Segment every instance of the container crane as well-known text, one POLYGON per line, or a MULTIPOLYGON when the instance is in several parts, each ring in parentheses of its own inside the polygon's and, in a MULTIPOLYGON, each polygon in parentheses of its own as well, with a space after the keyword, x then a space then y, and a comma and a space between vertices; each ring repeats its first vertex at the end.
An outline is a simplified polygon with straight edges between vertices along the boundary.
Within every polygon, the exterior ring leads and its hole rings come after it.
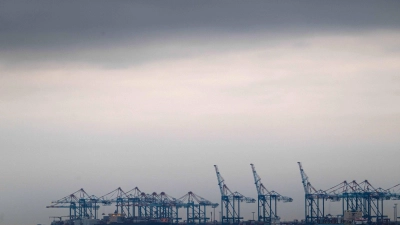
POLYGON ((400 200, 400 184, 398 184, 394 186, 385 190, 385 191, 390 198, 392 199, 390 200, 400 200))
POLYGON ((140 219, 141 216, 139 215, 141 210, 139 209, 141 204, 142 204, 142 199, 141 197, 142 191, 137 187, 134 188, 129 191, 125 193, 128 197, 128 205, 132 206, 131 208, 131 212, 129 209, 128 212, 128 217, 136 218, 138 214, 140 219), (137 210, 139 212, 136 214, 137 210))
POLYGON ((218 207, 219 203, 213 203, 210 201, 190 191, 188 193, 180 198, 179 199, 180 202, 184 204, 184 206, 187 210, 187 223, 192 224, 193 224, 197 221, 200 224, 206 224, 209 219, 206 214, 206 207, 210 205, 213 209, 214 208, 218 207))
POLYGON ((258 220, 259 222, 263 222, 267 224, 275 223, 275 222, 280 220, 280 218, 277 214, 277 202, 279 201, 288 202, 292 202, 293 200, 291 197, 283 196, 278 193, 274 191, 268 191, 263 184, 260 177, 256 172, 254 164, 250 164, 252 169, 253 174, 256 188, 258 196, 258 220))
POLYGON ((222 224, 227 223, 239 223, 241 219, 243 219, 244 218, 240 216, 240 202, 244 201, 247 203, 255 203, 256 200, 253 198, 244 196, 238 192, 232 192, 227 186, 224 182, 224 180, 220 173, 218 168, 217 165, 214 165, 218 182, 218 185, 220 189, 221 197, 221 222, 222 224))
POLYGON ((93 196, 91 196, 85 192, 83 188, 82 188, 77 191, 63 198, 56 201, 51 201, 52 205, 45 207, 48 208, 69 208, 69 219, 97 218, 97 211, 99 207, 96 201, 93 200, 93 196))
POLYGON ((126 211, 128 214, 130 211, 128 201, 128 196, 119 186, 118 188, 100 197, 99 198, 99 202, 103 203, 103 205, 110 205, 113 203, 117 204, 116 205, 116 208, 115 213, 126 215, 126 211))
POLYGON ((159 209, 159 216, 161 220, 165 220, 169 222, 174 222, 174 220, 177 224, 181 218, 179 218, 178 213, 178 209, 182 206, 181 201, 173 197, 172 197, 164 192, 160 192, 158 199, 159 209))
POLYGON ((391 199, 390 194, 385 190, 381 188, 376 189, 366 180, 358 184, 355 180, 348 184, 348 186, 342 194, 343 202, 343 212, 346 204, 346 210, 355 211, 361 211, 362 215, 366 219, 368 224, 372 224, 372 220, 374 217, 378 223, 379 219, 382 222, 384 218, 383 211, 383 201, 391 199))
POLYGON ((358 183, 354 180, 349 183, 345 181, 335 186, 324 191, 320 190, 317 191, 311 184, 308 179, 308 177, 304 171, 300 162, 298 162, 303 185, 305 193, 305 215, 307 224, 317 223, 319 224, 326 223, 327 219, 325 216, 324 201, 328 200, 335 202, 342 200, 342 211, 345 218, 345 211, 356 212, 360 212, 362 216, 367 222, 368 224, 372 224, 374 219, 377 224, 382 224, 386 217, 383 213, 383 200, 394 200, 399 199, 400 195, 399 191, 393 191, 396 187, 400 186, 400 184, 388 189, 378 188, 374 188, 368 180, 358 183))
POLYGON ((302 182, 305 194, 305 220, 306 224, 310 224, 319 223, 325 217, 324 212, 324 201, 327 197, 326 193, 325 192, 321 190, 317 191, 311 184, 308 179, 308 177, 305 172, 302 166, 301 162, 298 162, 299 167, 302 180, 302 182), (321 207, 322 204, 322 209, 321 207))

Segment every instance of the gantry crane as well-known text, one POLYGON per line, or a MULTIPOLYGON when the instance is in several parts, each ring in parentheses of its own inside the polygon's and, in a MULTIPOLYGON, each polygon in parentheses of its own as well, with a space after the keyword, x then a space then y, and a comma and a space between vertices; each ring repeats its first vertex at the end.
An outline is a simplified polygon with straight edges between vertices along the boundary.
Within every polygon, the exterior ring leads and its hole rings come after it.
POLYGON ((161 220, 171 223, 173 222, 178 223, 180 218, 179 219, 178 213, 178 209, 182 207, 183 207, 183 205, 181 201, 169 195, 164 192, 161 192, 158 197, 159 211, 159 216, 161 220))
POLYGON ((255 203, 255 199, 250 197, 246 197, 238 192, 232 192, 227 186, 224 182, 224 180, 219 171, 217 165, 214 165, 220 190, 221 196, 221 222, 222 224, 227 223, 239 223, 241 219, 243 219, 244 218, 240 216, 240 202, 244 201, 247 203, 255 203))
POLYGON ((105 205, 110 205, 115 202, 116 208, 115 213, 121 214, 132 220, 147 220, 154 219, 159 220, 165 222, 172 222, 174 219, 177 224, 179 218, 177 212, 177 207, 183 207, 177 203, 177 199, 174 198, 168 195, 164 192, 159 193, 158 195, 155 191, 151 194, 147 194, 143 192, 137 187, 125 193, 120 187, 99 198, 99 202, 103 203, 105 205))
POLYGON ((342 200, 342 204, 343 216, 345 213, 345 211, 358 212, 362 212, 362 217, 366 219, 368 224, 372 224, 372 219, 374 218, 378 221, 383 221, 384 216, 383 213, 383 201, 386 200, 392 199, 388 191, 384 189, 380 188, 375 188, 366 180, 361 183, 357 183, 354 179, 352 182, 348 183, 345 181, 325 191, 329 194, 336 194, 337 198, 342 200))
POLYGON ((115 213, 122 214, 120 215, 125 215, 130 212, 128 199, 128 195, 119 187, 118 188, 98 198, 101 203, 106 206, 111 204, 114 203, 116 204, 116 208, 115 213))
POLYGON ((398 184, 394 186, 385 190, 385 191, 388 195, 389 197, 390 195, 391 200, 400 200, 400 184, 398 184))
MULTIPOLYGON (((133 215, 137 215, 136 214, 136 205, 137 207, 138 215, 137 219, 145 220, 149 220, 153 219, 158 220, 165 222, 179 222, 178 210, 182 206, 179 201, 175 198, 170 196, 164 192, 158 194, 155 192, 148 194, 141 192, 137 187, 131 191, 127 192, 127 193, 132 201, 133 209, 133 215)), ((136 219, 135 216, 132 217, 136 219)))
POLYGON ((147 220, 152 219, 156 219, 157 217, 157 208, 156 210, 157 203, 157 199, 158 197, 156 192, 150 193, 152 194, 147 194, 143 192, 140 195, 141 200, 139 206, 139 217, 140 217, 147 220))
POLYGON ((301 162, 298 162, 304 190, 305 194, 305 220, 306 224, 311 224, 318 223, 325 217, 324 213, 324 201, 327 196, 325 192, 321 190, 317 191, 311 184, 308 179, 308 177, 305 172, 302 166, 301 162))
POLYGON ((141 205, 141 193, 142 193, 138 187, 136 187, 130 190, 131 191, 126 192, 127 197, 128 196, 127 200, 131 210, 128 210, 128 217, 137 218, 137 214, 138 216, 140 212, 141 211, 136 209, 141 205), (139 212, 136 214, 137 210, 139 212))
POLYGON ((293 200, 291 197, 283 196, 278 193, 274 191, 268 191, 263 184, 260 177, 256 172, 254 164, 250 164, 252 169, 253 174, 256 188, 258 196, 258 221, 263 222, 265 224, 269 224, 274 223, 280 220, 280 218, 277 214, 277 202, 279 201, 288 202, 292 202, 293 200))
POLYGON ((317 191, 311 184, 308 179, 308 177, 304 171, 300 162, 298 162, 302 179, 302 181, 305 193, 305 214, 306 224, 312 224, 317 223, 319 224, 326 223, 325 210, 325 200, 329 200, 334 202, 342 200, 342 210, 344 215, 345 211, 356 212, 362 212, 362 217, 366 219, 368 224, 372 224, 374 218, 377 223, 382 223, 385 216, 383 214, 383 201, 385 200, 394 199, 395 195, 391 195, 389 190, 387 190, 380 188, 375 188, 366 180, 361 183, 354 181, 348 183, 345 181, 331 188, 324 191, 320 190, 317 191))
POLYGON ((48 208, 69 208, 69 217, 71 220, 74 219, 93 218, 97 219, 97 211, 99 207, 97 204, 96 198, 95 196, 91 196, 85 192, 83 188, 82 188, 77 191, 63 198, 56 201, 51 201, 52 205, 45 207, 48 208))
POLYGON ((372 219, 375 218, 377 223, 378 222, 382 223, 385 216, 383 214, 383 201, 385 200, 389 200, 390 198, 384 191, 382 188, 375 188, 370 184, 368 180, 364 180, 364 181, 358 184, 357 187, 358 192, 361 193, 363 201, 362 204, 362 212, 364 216, 365 219, 367 219, 367 223, 371 224, 372 223, 372 219))
POLYGON ((213 203, 210 201, 190 191, 185 195, 178 199, 184 206, 187 210, 187 223, 190 224, 194 224, 197 220, 198 224, 206 224, 209 219, 206 214, 206 207, 210 205, 213 209, 214 208, 218 207, 219 203, 213 203))

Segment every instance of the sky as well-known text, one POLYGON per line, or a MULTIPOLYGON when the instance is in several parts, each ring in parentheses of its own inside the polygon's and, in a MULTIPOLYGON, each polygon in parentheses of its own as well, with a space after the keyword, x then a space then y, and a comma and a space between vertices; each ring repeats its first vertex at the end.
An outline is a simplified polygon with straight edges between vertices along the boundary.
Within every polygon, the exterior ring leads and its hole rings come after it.
MULTIPOLYGON (((345 180, 369 181, 376 187, 389 188, 400 183, 398 161, 400 154, 400 2, 394 1, 135 1, 2 1, 0 8, 0 225, 50 224, 49 216, 68 216, 68 210, 46 208, 50 203, 83 188, 90 194, 101 196, 119 187, 126 191, 138 187, 146 193, 163 192, 175 197, 180 197, 191 191, 213 202, 220 203, 220 194, 213 164, 217 165, 229 188, 250 197, 257 198, 250 162, 254 164, 264 186, 294 199, 292 203, 279 203, 278 215, 284 220, 304 219, 304 194, 297 162, 301 162, 313 186, 325 190, 345 180)), ((243 204, 241 214, 246 219, 252 219, 252 211, 257 211, 256 204, 243 204)), ((385 201, 385 214, 392 218, 394 201, 385 201)), ((328 203, 328 213, 339 214, 340 203, 328 203)), ((99 213, 114 212, 113 207, 101 207, 99 213)))

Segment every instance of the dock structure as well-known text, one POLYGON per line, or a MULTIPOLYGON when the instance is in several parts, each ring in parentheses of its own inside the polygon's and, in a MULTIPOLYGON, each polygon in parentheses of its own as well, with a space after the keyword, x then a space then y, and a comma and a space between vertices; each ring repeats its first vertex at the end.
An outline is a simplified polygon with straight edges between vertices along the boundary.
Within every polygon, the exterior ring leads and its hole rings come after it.
POLYGON ((179 208, 187 208, 187 223, 205 224, 211 219, 206 216, 206 209, 209 207, 216 208, 219 203, 214 203, 190 191, 179 199, 172 197, 164 192, 147 194, 143 192, 137 187, 127 192, 123 191, 120 187, 100 197, 87 194, 83 188, 57 201, 52 201, 52 204, 46 208, 69 208, 69 220, 98 219, 98 210, 100 206, 114 206, 115 210, 111 217, 125 218, 122 220, 131 222, 156 221, 166 223, 179 223, 182 218, 178 215, 179 208))
POLYGON ((331 220, 330 216, 325 213, 325 201, 337 202, 341 201, 342 215, 340 215, 344 223, 353 223, 360 222, 368 224, 384 224, 388 223, 388 216, 383 213, 384 200, 400 200, 400 183, 388 189, 376 188, 367 180, 359 183, 354 180, 351 182, 344 181, 326 190, 318 189, 314 188, 310 182, 302 166, 301 162, 298 162, 303 186, 305 194, 305 224, 329 224, 331 220))
MULTIPOLYGON (((143 192, 138 187, 125 191, 120 187, 99 197, 89 194, 82 188, 58 200, 52 202, 47 208, 68 209, 68 216, 59 216, 51 218, 58 219, 57 224, 61 224, 61 218, 66 217, 71 221, 83 220, 95 223, 99 218, 98 211, 100 207, 115 207, 115 212, 103 217, 112 223, 138 223, 189 224, 248 224, 240 212, 241 202, 255 203, 256 199, 247 197, 236 191, 234 192, 229 189, 217 166, 214 165, 221 197, 220 204, 212 202, 190 191, 179 198, 172 197, 165 192, 143 192), (215 209, 220 206, 220 217, 215 221, 215 209), (214 218, 208 217, 207 213, 208 209, 214 209, 214 218), (185 214, 180 213, 184 208, 185 214)), ((360 183, 354 180, 350 182, 344 181, 325 190, 315 188, 311 183, 300 162, 298 162, 304 194, 304 218, 296 221, 307 225, 341 223, 352 224, 386 225, 390 219, 384 213, 384 203, 388 200, 400 200, 400 183, 388 189, 374 187, 367 179, 360 183), (325 212, 325 205, 327 201, 341 203, 341 215, 333 216, 325 212)), ((277 205, 278 201, 287 202, 293 202, 292 198, 267 189, 261 181, 260 177, 256 171, 254 164, 250 164, 257 193, 257 218, 253 218, 251 224, 266 225, 285 223, 280 221, 277 205)), ((394 221, 398 220, 396 211, 394 221)), ((397 203, 394 208, 397 210, 397 203)))

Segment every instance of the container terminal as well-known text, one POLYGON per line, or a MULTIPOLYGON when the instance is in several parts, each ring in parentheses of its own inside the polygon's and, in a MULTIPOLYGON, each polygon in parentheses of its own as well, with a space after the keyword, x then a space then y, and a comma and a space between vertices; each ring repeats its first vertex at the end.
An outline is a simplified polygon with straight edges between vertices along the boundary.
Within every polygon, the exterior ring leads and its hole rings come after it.
POLYGON ((125 191, 119 188, 99 197, 87 193, 83 188, 65 197, 50 203, 53 203, 45 208, 61 208, 70 210, 68 216, 54 216, 51 225, 152 225, 181 224, 220 225, 228 224, 247 225, 310 225, 329 224, 346 225, 355 224, 382 225, 397 224, 397 203, 394 207, 394 218, 392 222, 383 211, 384 200, 400 200, 400 183, 388 189, 375 188, 366 180, 360 183, 355 181, 349 182, 345 181, 326 190, 317 189, 313 187, 300 162, 298 162, 302 182, 304 190, 304 219, 289 221, 281 221, 277 208, 278 202, 289 203, 294 200, 290 197, 281 195, 277 192, 267 190, 256 171, 254 164, 250 164, 257 193, 257 198, 247 197, 236 191, 231 191, 226 184, 224 179, 220 173, 217 165, 214 165, 221 197, 220 203, 214 203, 190 191, 180 198, 175 198, 163 192, 159 193, 153 192, 149 194, 141 191, 138 187, 125 191), (253 212, 253 220, 244 221, 240 213, 240 203, 257 203, 257 212, 253 212), (325 201, 341 203, 341 215, 333 216, 325 212, 325 201), (115 207, 114 213, 99 215, 98 211, 101 206, 111 206, 115 207), (178 211, 185 211, 184 220, 178 211), (219 208, 219 216, 215 215, 215 208, 219 208))

